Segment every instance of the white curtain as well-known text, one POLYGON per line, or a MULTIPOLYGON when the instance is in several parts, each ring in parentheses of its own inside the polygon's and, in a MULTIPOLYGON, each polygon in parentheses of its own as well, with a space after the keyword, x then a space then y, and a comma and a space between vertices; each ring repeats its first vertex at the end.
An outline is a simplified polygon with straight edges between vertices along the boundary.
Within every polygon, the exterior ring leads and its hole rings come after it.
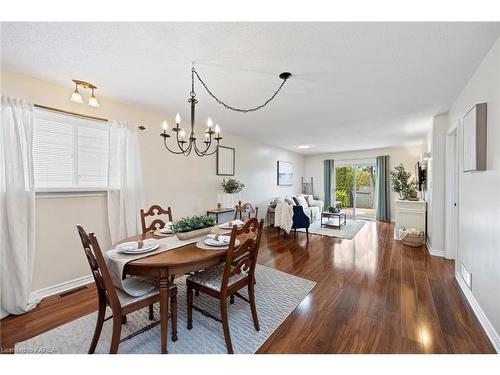
POLYGON ((144 207, 144 193, 141 155, 137 131, 137 127, 123 122, 113 121, 109 121, 109 149, 108 172, 108 217, 112 243, 114 243, 127 237, 141 233, 140 213, 140 209, 144 207))
POLYGON ((0 265, 1 269, 0 284, 0 292, 1 308, 9 314, 21 314, 35 307, 39 300, 30 296, 33 271, 35 236, 35 195, 32 152, 33 130, 33 105, 19 100, 12 99, 2 96, 1 101, 0 152, 0 265))

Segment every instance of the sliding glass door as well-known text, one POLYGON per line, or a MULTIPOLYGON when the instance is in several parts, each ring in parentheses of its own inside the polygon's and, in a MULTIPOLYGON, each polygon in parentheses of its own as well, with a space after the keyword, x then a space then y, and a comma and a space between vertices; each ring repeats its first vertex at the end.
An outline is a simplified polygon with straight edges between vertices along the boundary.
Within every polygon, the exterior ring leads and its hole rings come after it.
POLYGON ((342 207, 348 218, 357 219, 365 219, 374 220, 376 217, 376 196, 375 185, 376 167, 374 162, 362 162, 336 166, 335 171, 335 179, 336 201, 341 203, 342 207))

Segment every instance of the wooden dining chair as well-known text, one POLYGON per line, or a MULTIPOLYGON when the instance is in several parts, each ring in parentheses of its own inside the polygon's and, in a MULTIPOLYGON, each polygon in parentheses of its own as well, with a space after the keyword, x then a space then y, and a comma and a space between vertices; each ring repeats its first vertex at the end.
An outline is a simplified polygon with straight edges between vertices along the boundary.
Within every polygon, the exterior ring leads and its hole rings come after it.
MULTIPOLYGON (((120 340, 121 332, 121 326, 126 323, 126 315, 145 307, 149 306, 149 319, 154 321, 153 308, 153 304, 160 301, 160 295, 156 288, 149 292, 139 297, 133 297, 122 291, 116 288, 113 284, 97 239, 93 233, 87 234, 81 225, 77 225, 78 232, 97 287, 98 299, 98 315, 94 335, 88 353, 90 354, 94 353, 99 339, 103 324, 106 320, 113 319, 113 328, 112 339, 110 349, 110 354, 117 353, 119 344, 139 334, 147 331, 159 324, 161 319, 133 333, 120 340), (112 309, 112 316, 105 318, 105 314, 107 305, 112 309)), ((175 285, 170 286, 170 296, 172 324, 172 341, 177 341, 177 289, 175 285)))
POLYGON ((191 330, 193 326, 192 321, 192 310, 194 309, 211 318, 222 323, 227 350, 229 354, 233 354, 228 318, 228 309, 227 299, 233 296, 239 297, 250 304, 255 330, 260 330, 256 307, 254 287, 255 283, 255 270, 257 258, 263 227, 263 220, 259 221, 255 218, 250 218, 240 230, 235 225, 232 230, 228 250, 225 257, 225 262, 206 270, 200 272, 187 278, 187 294, 188 316, 187 329, 191 330), (220 300, 221 319, 193 305, 193 290, 204 293, 220 300), (252 236, 244 240, 239 246, 235 246, 236 237, 242 234, 253 232, 252 236), (237 292, 244 287, 248 288, 248 299, 237 292))
POLYGON ((243 206, 241 201, 239 201, 237 206, 235 206, 235 212, 234 219, 240 219, 240 220, 253 218, 257 218, 258 211, 258 207, 254 207, 249 203, 244 203, 243 206))
POLYGON ((146 223, 146 217, 155 217, 159 216, 166 215, 168 219, 168 221, 173 222, 173 219, 171 207, 168 207, 167 210, 163 209, 160 205, 152 205, 146 212, 142 208, 140 211, 141 220, 142 226, 142 230, 144 234, 148 232, 153 232, 164 227, 167 223, 165 221, 159 218, 154 218, 148 226, 146 223))

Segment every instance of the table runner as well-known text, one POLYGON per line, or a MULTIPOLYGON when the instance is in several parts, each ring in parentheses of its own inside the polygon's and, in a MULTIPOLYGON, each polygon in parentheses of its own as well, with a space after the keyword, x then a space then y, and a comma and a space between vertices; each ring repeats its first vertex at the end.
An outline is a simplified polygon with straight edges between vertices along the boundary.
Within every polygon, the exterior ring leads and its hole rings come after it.
POLYGON ((138 277, 128 277, 123 280, 123 271, 126 264, 131 261, 181 247, 198 241, 207 236, 202 236, 186 240, 180 240, 175 236, 163 238, 157 240, 160 245, 158 249, 150 252, 136 255, 119 253, 114 248, 104 253, 104 258, 109 272, 114 285, 128 294, 134 297, 140 296, 154 289, 154 286, 150 283, 148 283, 146 278, 138 277))

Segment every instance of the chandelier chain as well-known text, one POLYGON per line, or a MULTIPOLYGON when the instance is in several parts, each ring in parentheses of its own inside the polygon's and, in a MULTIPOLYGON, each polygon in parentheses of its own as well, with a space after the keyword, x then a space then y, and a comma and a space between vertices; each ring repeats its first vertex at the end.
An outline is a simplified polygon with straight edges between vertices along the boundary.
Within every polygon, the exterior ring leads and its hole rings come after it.
POLYGON ((234 107, 227 104, 215 96, 208 87, 206 83, 202 79, 197 72, 193 66, 192 71, 192 89, 191 96, 194 97, 193 94, 196 95, 194 92, 194 76, 196 75, 197 78, 203 86, 209 95, 219 104, 223 106, 227 109, 238 112, 245 113, 256 111, 263 108, 269 104, 276 96, 280 92, 282 88, 285 84, 288 78, 284 78, 283 81, 278 88, 271 97, 262 104, 256 107, 245 109, 234 107))

